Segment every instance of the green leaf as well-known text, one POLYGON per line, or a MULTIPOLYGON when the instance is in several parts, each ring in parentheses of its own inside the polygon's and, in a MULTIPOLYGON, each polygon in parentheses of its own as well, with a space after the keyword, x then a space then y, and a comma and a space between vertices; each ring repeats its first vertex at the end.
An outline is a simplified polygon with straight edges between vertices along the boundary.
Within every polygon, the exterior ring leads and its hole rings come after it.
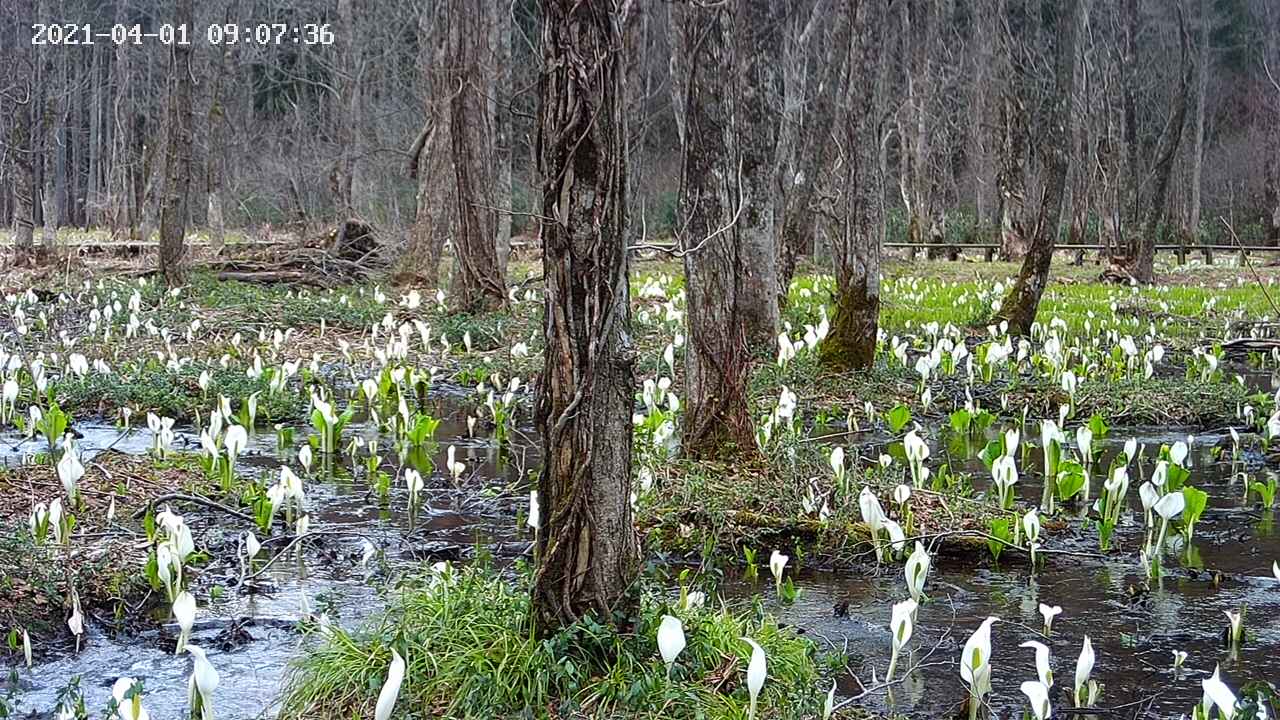
POLYGON ((899 433, 910 421, 912 417, 910 410, 905 404, 898 404, 884 416, 894 434, 899 433))
POLYGON ((1075 496, 1083 489, 1085 482, 1085 472, 1083 466, 1075 462, 1060 462, 1056 485, 1058 499, 1065 502, 1075 496))
POLYGON ((999 557, 1007 543, 1011 544, 1012 540, 1011 521, 1007 518, 994 518, 989 521, 989 534, 998 539, 988 539, 987 544, 988 548, 992 555, 994 560, 998 562, 999 557), (998 542, 1002 540, 1006 542, 998 542))
POLYGON ((1200 518, 1207 505, 1208 494, 1192 486, 1186 486, 1181 489, 1185 502, 1185 507, 1183 511, 1182 517, 1184 524, 1188 527, 1194 527, 1194 525, 1200 518))
POLYGON ((1101 414, 1094 414, 1089 421, 1088 426, 1092 433, 1095 442, 1107 436, 1110 429, 1105 420, 1101 414))
POLYGON ((979 457, 989 471, 993 465, 994 461, 1004 454, 1004 443, 1003 434, 1000 437, 987 443, 979 457))

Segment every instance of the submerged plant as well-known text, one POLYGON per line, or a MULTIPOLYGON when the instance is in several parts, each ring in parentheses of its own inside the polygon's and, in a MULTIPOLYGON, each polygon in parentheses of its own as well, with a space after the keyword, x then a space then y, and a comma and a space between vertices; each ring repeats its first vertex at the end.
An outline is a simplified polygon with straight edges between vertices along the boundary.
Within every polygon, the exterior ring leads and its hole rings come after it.
POLYGON ((1227 631, 1225 635, 1229 649, 1233 652, 1238 652, 1243 643, 1244 635, 1244 621, 1245 611, 1243 607, 1237 611, 1223 611, 1228 620, 1228 624, 1227 631))
POLYGON ((1208 503, 1208 493, 1189 485, 1185 485, 1181 491, 1184 506, 1182 516, 1183 534, 1189 548, 1193 539, 1195 526, 1206 508, 1208 503))
POLYGON ((1018 472, 1013 455, 1005 454, 996 459, 992 465, 991 472, 997 495, 997 505, 1003 509, 1009 509, 1013 507, 1014 501, 1014 486, 1018 481, 1018 472))
POLYGON ((928 444, 913 430, 905 436, 903 443, 913 484, 917 488, 923 488, 928 476, 928 469, 924 464, 930 454, 928 444))
POLYGON ((349 407, 340 415, 336 413, 331 403, 327 401, 319 394, 313 393, 311 400, 313 408, 310 419, 313 427, 318 432, 318 451, 327 454, 333 454, 337 452, 341 438, 342 431, 355 414, 354 406, 349 407))
POLYGON ((1047 689, 1053 687, 1053 674, 1050 665, 1050 652, 1048 647, 1039 642, 1033 640, 1024 642, 1019 646, 1034 650, 1038 679, 1047 689))
POLYGON ((121 720, 149 720, 149 714, 143 706, 142 701, 144 690, 142 682, 129 677, 120 677, 112 686, 112 701, 115 706, 115 710, 121 720))
POLYGON ((1043 420, 1040 427, 1044 467, 1044 489, 1042 494, 1041 507, 1042 511, 1048 515, 1052 515, 1054 511, 1054 502, 1057 491, 1056 484, 1058 472, 1058 464, 1061 457, 1061 444, 1063 440, 1063 436, 1056 423, 1051 420, 1043 420))
POLYGON ((1220 668, 1216 665, 1213 673, 1209 678, 1202 680, 1203 700, 1196 710, 1196 716, 1202 720, 1208 720, 1210 711, 1215 708, 1220 718, 1224 720, 1232 720, 1236 712, 1237 698, 1227 685, 1220 679, 1220 668))
POLYGON ((175 654, 181 654, 186 647, 193 627, 196 611, 196 601, 193 595, 185 590, 177 594, 172 604, 172 613, 180 628, 180 633, 176 645, 175 654))
POLYGON ((1274 473, 1268 473, 1265 482, 1258 480, 1250 484, 1249 488, 1258 495, 1259 500, 1263 507, 1269 510, 1274 509, 1276 504, 1277 492, 1280 487, 1280 481, 1274 473))

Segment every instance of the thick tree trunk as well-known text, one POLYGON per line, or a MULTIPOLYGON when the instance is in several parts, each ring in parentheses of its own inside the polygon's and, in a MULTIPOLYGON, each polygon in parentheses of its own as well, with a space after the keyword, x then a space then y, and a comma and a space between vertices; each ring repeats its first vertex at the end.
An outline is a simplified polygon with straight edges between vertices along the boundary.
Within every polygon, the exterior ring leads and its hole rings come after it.
MULTIPOLYGON (((707 8, 686 5, 674 13, 673 70, 681 76, 679 87, 686 93, 679 105, 684 109, 683 160, 678 218, 686 279, 689 332, 689 344, 686 354, 686 390, 688 401, 682 449, 693 458, 751 449, 753 436, 746 391, 750 365, 746 281, 749 247, 738 224, 747 225, 745 205, 739 208, 738 201, 745 192, 745 158, 739 154, 738 134, 750 131, 735 101, 736 91, 723 85, 724 77, 731 77, 737 58, 732 10, 725 6, 707 8)), ((768 303, 777 310, 772 292, 768 303)))
MULTIPOLYGON (((183 284, 186 273, 184 258, 186 252, 185 229, 188 212, 188 198, 191 181, 191 152, 193 136, 191 45, 176 44, 171 45, 168 109, 168 136, 165 157, 164 190, 160 212, 159 269, 169 287, 183 284)), ((177 21, 193 26, 193 0, 177 0, 176 11, 177 21)))
POLYGON ((1056 14, 1055 82, 1043 133, 1044 140, 1040 147, 1048 172, 1048 183, 1041 201, 1030 245, 1017 280, 1006 296, 995 318, 1008 321, 1010 334, 1029 335, 1048 278, 1055 245, 1063 213, 1065 191, 1071 156, 1071 139, 1068 131, 1071 121, 1075 79, 1076 47, 1080 23, 1081 0, 1062 0, 1054 6, 1056 14))
POLYGON ((544 468, 538 483, 543 522, 538 539, 533 601, 536 628, 545 636, 588 615, 609 623, 614 612, 632 612, 638 598, 628 590, 639 569, 639 549, 630 511, 632 433, 630 417, 634 401, 634 350, 630 345, 629 282, 626 237, 627 222, 625 94, 623 90, 622 18, 618 1, 543 0, 541 103, 539 130, 543 184, 541 214, 551 219, 544 224, 545 328, 546 349, 538 399, 538 421, 544 442, 544 468))
POLYGON ((1140 30, 1139 0, 1122 0, 1123 25, 1122 32, 1122 57, 1121 61, 1123 132, 1126 160, 1124 171, 1125 203, 1121 216, 1117 248, 1124 248, 1131 258, 1135 254, 1137 237, 1133 231, 1124 228, 1137 224, 1141 202, 1141 187, 1140 146, 1138 136, 1138 112, 1137 103, 1138 81, 1138 38, 1140 30))
POLYGON ((410 149, 406 172, 408 177, 417 181, 415 216, 401 270, 431 287, 440 287, 439 268, 445 242, 449 235, 453 210, 456 206, 450 163, 449 89, 442 79, 441 68, 445 67, 449 44, 447 9, 439 5, 426 5, 419 18, 419 70, 426 100, 425 106, 426 122, 410 149))
POLYGON ((835 309, 828 334, 819 347, 819 362, 836 370, 863 369, 874 364, 880 303, 881 201, 876 173, 879 131, 875 100, 876 79, 881 60, 881 38, 885 9, 877 0, 850 0, 841 10, 849 30, 844 47, 843 81, 838 91, 842 100, 840 133, 844 155, 836 159, 836 166, 828 171, 830 192, 838 198, 832 211, 836 285, 835 309))
POLYGON ((503 306, 506 301, 505 277, 499 265, 496 244, 498 228, 495 193, 494 129, 489 119, 485 77, 484 50, 489 34, 484 26, 489 13, 479 12, 471 3, 454 0, 449 5, 449 44, 450 140, 457 199, 457 232, 454 242, 457 259, 451 286, 454 307, 465 312, 487 311, 503 306))
POLYGON ((752 353, 768 352, 775 347, 780 321, 777 299, 777 222, 773 197, 777 187, 778 168, 776 164, 778 116, 773 110, 781 91, 778 67, 781 62, 781 42, 778 35, 783 18, 780 5, 774 0, 742 0, 731 5, 732 53, 731 119, 733 130, 730 141, 739 165, 736 197, 731 200, 738 218, 732 230, 737 237, 740 260, 736 305, 742 320, 748 350, 752 353))
MULTIPOLYGON (((453 206, 451 199, 452 186, 447 181, 449 152, 445 142, 449 136, 448 113, 438 112, 430 120, 410 152, 408 176, 418 182, 415 219, 410 231, 409 247, 405 259, 404 270, 431 287, 439 287, 439 267, 445 241, 448 237, 453 206)), ((429 105, 429 111, 438 107, 434 99, 429 105)))

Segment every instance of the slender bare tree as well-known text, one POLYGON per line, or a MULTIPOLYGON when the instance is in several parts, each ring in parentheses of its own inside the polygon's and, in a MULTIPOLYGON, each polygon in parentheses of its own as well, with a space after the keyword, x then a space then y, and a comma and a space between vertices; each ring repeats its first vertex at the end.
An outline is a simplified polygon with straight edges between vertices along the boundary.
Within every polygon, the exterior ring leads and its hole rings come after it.
MULTIPOLYGON (((185 281, 186 225, 189 212, 188 203, 192 175, 193 113, 192 101, 193 71, 191 63, 192 45, 173 43, 170 47, 167 148, 165 154, 164 187, 160 210, 159 269, 169 287, 180 285, 185 281)), ((193 0, 176 0, 175 21, 194 27, 193 0)))
POLYGON ((1190 50, 1190 39, 1180 1, 1177 5, 1178 30, 1180 41, 1180 69, 1178 83, 1172 98, 1167 122, 1157 144, 1150 176, 1152 192, 1142 232, 1135 235, 1131 243, 1127 266, 1128 274, 1141 283, 1154 282, 1154 262, 1156 242, 1166 210, 1167 199, 1177 157, 1184 133, 1191 89, 1194 83, 1195 63, 1190 50))
POLYGON ((1069 130, 1072 114, 1077 58, 1076 53, 1081 11, 1086 0, 1064 0, 1054 5, 1054 73, 1053 88, 1041 115, 1044 127, 1036 135, 1041 138, 1036 147, 1047 169, 1048 183, 1039 203, 1039 209, 1031 233, 1029 247, 1017 279, 1004 299, 996 317, 1008 322, 1010 333, 1028 334, 1036 315, 1040 299, 1047 284, 1057 236, 1063 214, 1064 200, 1071 156, 1071 138, 1069 130))

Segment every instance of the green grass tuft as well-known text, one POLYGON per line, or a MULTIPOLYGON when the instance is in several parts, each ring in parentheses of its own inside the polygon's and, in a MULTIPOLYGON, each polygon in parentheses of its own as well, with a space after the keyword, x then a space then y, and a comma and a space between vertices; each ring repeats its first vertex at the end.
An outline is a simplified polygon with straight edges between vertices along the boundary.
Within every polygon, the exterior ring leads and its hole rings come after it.
POLYGON ((547 640, 532 638, 529 592, 484 569, 453 570, 434 583, 427 578, 402 591, 379 621, 354 635, 338 631, 294 664, 285 688, 281 719, 370 717, 395 646, 409 665, 394 716, 399 717, 606 717, 622 714, 637 718, 744 718, 748 702, 744 673, 751 648, 739 638, 752 637, 766 650, 769 674, 760 698, 760 718, 813 717, 822 707, 815 647, 763 614, 759 606, 740 611, 711 607, 678 610, 652 593, 645 595, 639 617, 629 619, 627 632, 588 619, 547 640), (656 647, 656 630, 664 613, 681 617, 688 642, 669 679, 656 647))

